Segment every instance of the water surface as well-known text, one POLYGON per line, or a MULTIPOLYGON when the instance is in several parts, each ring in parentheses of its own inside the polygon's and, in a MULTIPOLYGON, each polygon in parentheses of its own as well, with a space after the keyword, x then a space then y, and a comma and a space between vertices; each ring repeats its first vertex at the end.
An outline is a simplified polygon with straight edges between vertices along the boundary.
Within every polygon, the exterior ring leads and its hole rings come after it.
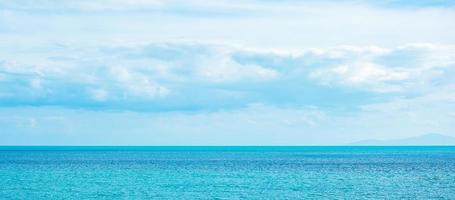
POLYGON ((50 147, 5 147, 0 147, 0 199, 379 199, 455 199, 455 147, 229 147, 50 147))

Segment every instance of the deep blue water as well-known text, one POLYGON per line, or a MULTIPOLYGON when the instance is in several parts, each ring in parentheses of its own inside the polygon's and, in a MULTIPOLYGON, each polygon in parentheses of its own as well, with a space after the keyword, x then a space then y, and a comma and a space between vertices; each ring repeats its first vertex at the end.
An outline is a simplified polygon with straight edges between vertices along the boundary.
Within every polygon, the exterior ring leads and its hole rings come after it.
POLYGON ((455 199, 455 147, 0 147, 0 199, 455 199))

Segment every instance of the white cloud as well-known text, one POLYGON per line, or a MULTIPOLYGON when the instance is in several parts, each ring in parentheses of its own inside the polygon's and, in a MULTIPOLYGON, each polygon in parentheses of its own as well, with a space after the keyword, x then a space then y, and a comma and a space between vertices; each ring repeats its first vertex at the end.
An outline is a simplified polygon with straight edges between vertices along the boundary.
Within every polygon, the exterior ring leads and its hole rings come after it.
POLYGON ((104 101, 106 100, 108 96, 108 92, 106 90, 100 89, 92 89, 89 91, 93 98, 94 99, 97 101, 104 101))
POLYGON ((158 97, 165 96, 170 92, 167 88, 156 83, 149 77, 141 73, 137 72, 133 72, 129 71, 127 67, 112 67, 110 70, 111 76, 112 74, 113 79, 119 83, 121 87, 125 89, 133 95, 137 96, 154 97, 158 97))
MULTIPOLYGON (((188 42, 154 43, 100 46, 68 45, 59 46, 58 52, 54 46, 44 46, 34 49, 26 49, 28 59, 19 59, 16 54, 2 54, 0 66, 1 81, 9 86, 2 87, 0 93, 3 98, 23 99, 19 102, 36 102, 36 98, 57 98, 51 101, 58 105, 74 101, 84 101, 97 103, 151 101, 171 102, 172 107, 187 106, 191 102, 199 107, 221 108, 228 105, 244 106, 253 101, 297 104, 299 99, 308 99, 306 91, 314 91, 316 86, 349 91, 362 91, 374 93, 387 93, 397 95, 424 95, 435 88, 453 84, 455 69, 455 47, 450 45, 424 44, 411 44, 390 48, 371 46, 343 46, 326 48, 292 49, 281 48, 267 49, 230 45, 188 42), (190 97, 195 99, 191 101, 185 101, 190 97), (71 94, 67 88, 71 88, 71 94)), ((311 95, 316 99, 325 95, 317 92, 311 95)))
POLYGON ((222 54, 201 61, 198 65, 199 65, 196 70, 198 75, 202 77, 211 81, 218 82, 232 81, 255 80, 267 80, 275 78, 278 76, 278 72, 272 69, 268 69, 257 65, 253 65, 245 64, 247 65, 242 65, 232 60, 229 55, 222 54))
POLYGON ((30 82, 30 86, 34 89, 41 89, 42 86, 41 81, 40 79, 32 79, 30 82))
POLYGON ((388 84, 387 81, 402 81, 407 79, 411 76, 411 72, 405 70, 399 69, 388 69, 383 66, 378 65, 373 63, 365 62, 357 62, 359 63, 345 64, 327 69, 317 70, 313 71, 310 75, 311 78, 322 81, 323 84, 338 84, 358 87, 380 92, 393 92, 400 91, 403 89, 401 84, 388 84))
POLYGON ((437 115, 450 115, 451 110, 455 108, 455 93, 452 91, 455 91, 455 84, 451 84, 432 88, 432 90, 422 95, 417 96, 405 97, 399 96, 392 99, 386 102, 382 102, 378 103, 363 105, 361 107, 363 111, 370 112, 383 112, 388 113, 411 112, 418 112, 423 110, 428 111, 434 110, 438 110, 437 115))
MULTIPOLYGON (((323 84, 352 86, 380 92, 393 92, 402 91, 406 89, 421 89, 422 86, 430 86, 432 80, 442 76, 446 73, 451 73, 442 71, 444 69, 453 69, 455 66, 455 46, 428 44, 412 44, 410 45, 400 46, 396 48, 384 49, 374 53, 368 52, 358 53, 349 49, 339 52, 336 58, 340 59, 339 63, 333 64, 329 66, 320 66, 315 68, 309 75, 310 78, 321 81, 323 84)), ((333 58, 331 53, 323 54, 333 58)))
POLYGON ((37 120, 34 118, 30 118, 29 120, 29 124, 31 128, 35 128, 37 125, 37 120))

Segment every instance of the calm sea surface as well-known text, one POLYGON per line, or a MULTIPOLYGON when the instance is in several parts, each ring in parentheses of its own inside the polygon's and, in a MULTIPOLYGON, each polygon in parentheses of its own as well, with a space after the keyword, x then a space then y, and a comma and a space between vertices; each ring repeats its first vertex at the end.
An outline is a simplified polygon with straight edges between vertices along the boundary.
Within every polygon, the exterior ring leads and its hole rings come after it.
POLYGON ((225 199, 455 199, 455 147, 0 147, 0 199, 225 199))

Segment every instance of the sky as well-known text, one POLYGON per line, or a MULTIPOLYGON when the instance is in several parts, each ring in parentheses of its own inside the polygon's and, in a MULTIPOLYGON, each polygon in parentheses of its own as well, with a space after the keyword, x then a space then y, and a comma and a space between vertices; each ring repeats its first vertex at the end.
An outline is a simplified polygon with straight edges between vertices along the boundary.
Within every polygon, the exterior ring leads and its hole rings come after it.
POLYGON ((363 0, 323 1, 277 0, 221 0, 217 1, 183 0, 5 0, 0 2, 0 145, 341 145, 368 139, 397 139, 432 133, 455 136, 455 5, 455 1, 433 0, 397 0, 375 1, 363 0))

